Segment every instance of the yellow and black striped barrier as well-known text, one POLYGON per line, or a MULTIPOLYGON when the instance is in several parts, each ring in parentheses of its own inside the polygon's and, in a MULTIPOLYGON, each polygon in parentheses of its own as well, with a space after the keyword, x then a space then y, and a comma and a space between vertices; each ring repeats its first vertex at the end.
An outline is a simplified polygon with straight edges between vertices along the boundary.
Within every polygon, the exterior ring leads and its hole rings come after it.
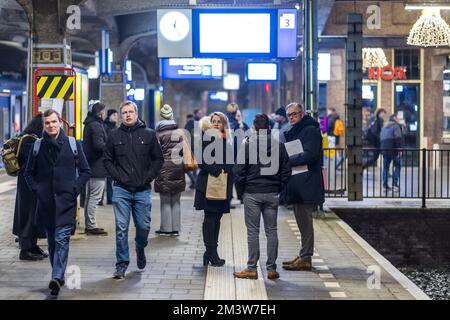
POLYGON ((36 89, 36 95, 40 98, 55 98, 67 100, 73 100, 74 96, 73 93, 74 89, 72 76, 39 76, 36 89))

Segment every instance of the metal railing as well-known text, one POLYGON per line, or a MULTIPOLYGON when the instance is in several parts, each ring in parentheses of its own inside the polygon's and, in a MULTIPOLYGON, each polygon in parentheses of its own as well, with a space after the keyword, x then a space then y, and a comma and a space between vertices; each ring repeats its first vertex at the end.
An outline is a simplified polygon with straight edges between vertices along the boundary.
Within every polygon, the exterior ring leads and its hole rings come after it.
MULTIPOLYGON (((422 204, 424 208, 426 199, 445 199, 450 198, 450 150, 432 149, 375 149, 363 148, 363 198, 409 198, 422 199, 422 204)), ((326 197, 347 197, 347 171, 346 150, 341 148, 326 148, 324 152, 324 178, 326 197)))

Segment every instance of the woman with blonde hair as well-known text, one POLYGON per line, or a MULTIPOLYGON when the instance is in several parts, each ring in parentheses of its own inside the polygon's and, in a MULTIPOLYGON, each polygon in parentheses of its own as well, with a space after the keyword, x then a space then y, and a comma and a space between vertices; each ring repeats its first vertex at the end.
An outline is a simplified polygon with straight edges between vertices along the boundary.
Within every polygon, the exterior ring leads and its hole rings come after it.
POLYGON ((200 169, 197 180, 194 206, 196 210, 204 210, 203 233, 203 238, 206 250, 203 257, 203 265, 211 264, 213 266, 220 267, 225 264, 225 260, 220 259, 217 251, 220 228, 220 221, 224 213, 229 213, 233 182, 232 181, 233 157, 232 158, 233 148, 229 133, 229 128, 227 118, 222 112, 214 112, 211 115, 200 120, 200 127, 202 130, 202 150, 201 159, 197 159, 200 169), (227 174, 226 185, 221 186, 226 190, 226 197, 222 200, 217 200, 210 197, 207 192, 208 184, 208 180, 219 176, 224 173, 227 174))

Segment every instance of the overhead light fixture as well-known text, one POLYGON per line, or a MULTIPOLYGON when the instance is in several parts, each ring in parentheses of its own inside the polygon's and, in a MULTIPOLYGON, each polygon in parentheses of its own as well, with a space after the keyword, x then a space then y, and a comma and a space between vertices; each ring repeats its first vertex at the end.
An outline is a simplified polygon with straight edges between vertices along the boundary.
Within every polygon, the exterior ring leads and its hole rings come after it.
POLYGON ((422 15, 413 26, 410 32, 407 40, 407 44, 410 45, 426 47, 450 46, 450 29, 446 22, 441 18, 439 9, 431 7, 422 10, 422 15))
POLYGON ((405 4, 405 9, 408 10, 421 10, 425 9, 430 8, 441 10, 450 10, 450 4, 430 3, 419 4, 415 3, 409 3, 405 4))
POLYGON ((388 62, 384 52, 382 48, 363 48, 363 71, 365 71, 370 68, 373 67, 384 68, 382 67, 388 66, 388 62))

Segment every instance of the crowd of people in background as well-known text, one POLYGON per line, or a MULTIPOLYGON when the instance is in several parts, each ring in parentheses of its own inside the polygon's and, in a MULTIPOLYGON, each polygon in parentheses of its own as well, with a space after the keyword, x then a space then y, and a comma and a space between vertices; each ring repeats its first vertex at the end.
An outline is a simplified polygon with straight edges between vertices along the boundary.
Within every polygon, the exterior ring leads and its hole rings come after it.
MULTIPOLYGON (((133 102, 127 101, 121 104, 119 110, 107 109, 101 101, 93 101, 84 123, 84 131, 82 144, 67 136, 62 128, 61 115, 51 109, 33 118, 23 133, 23 142, 19 160, 21 169, 19 173, 13 230, 19 241, 21 260, 40 260, 49 257, 52 268, 52 276, 49 286, 52 294, 57 295, 64 282, 64 275, 68 257, 70 236, 75 231, 77 198, 82 192, 86 234, 92 236, 104 236, 108 233, 98 225, 97 206, 102 203, 106 192, 107 204, 112 204, 115 218, 116 262, 114 278, 123 280, 130 262, 128 241, 129 223, 132 216, 136 229, 135 247, 138 269, 144 269, 146 265, 145 249, 148 245, 151 217, 151 185, 154 181, 154 191, 160 195, 160 227, 154 233, 165 236, 178 236, 182 229, 181 195, 186 189, 185 173, 190 179, 189 189, 195 189, 193 208, 203 212, 202 236, 205 248, 202 264, 220 267, 227 262, 219 256, 218 248, 221 219, 234 208, 232 200, 235 188, 238 201, 243 203, 249 250, 247 268, 233 274, 237 278, 258 279, 257 266, 260 256, 259 227, 262 216, 267 240, 267 263, 268 279, 279 279, 277 268, 278 247, 277 218, 279 204, 287 205, 292 209, 301 234, 301 246, 298 254, 291 260, 281 263, 285 270, 311 270, 314 245, 313 212, 324 203, 325 197, 323 173, 323 130, 335 147, 343 146, 345 124, 334 108, 329 108, 325 131, 316 119, 306 113, 303 105, 295 102, 277 109, 272 117, 261 113, 254 117, 251 126, 244 122, 237 103, 228 103, 225 113, 213 112, 204 116, 202 110, 197 109, 190 115, 183 131, 174 119, 174 110, 166 103, 160 110, 160 120, 153 131, 138 116, 138 107, 133 102), (45 253, 37 244, 37 238, 47 238, 49 253, 45 253)), ((402 147, 402 128, 395 114, 385 123, 386 110, 380 108, 375 115, 375 120, 366 133, 366 139, 374 149, 383 148, 383 185, 388 190, 388 171, 390 164, 394 163, 393 188, 398 188, 401 162, 398 149, 402 147)), ((378 150, 364 164, 364 169, 375 163, 380 154, 378 150)), ((340 167, 346 158, 340 152, 336 167, 340 167)))

